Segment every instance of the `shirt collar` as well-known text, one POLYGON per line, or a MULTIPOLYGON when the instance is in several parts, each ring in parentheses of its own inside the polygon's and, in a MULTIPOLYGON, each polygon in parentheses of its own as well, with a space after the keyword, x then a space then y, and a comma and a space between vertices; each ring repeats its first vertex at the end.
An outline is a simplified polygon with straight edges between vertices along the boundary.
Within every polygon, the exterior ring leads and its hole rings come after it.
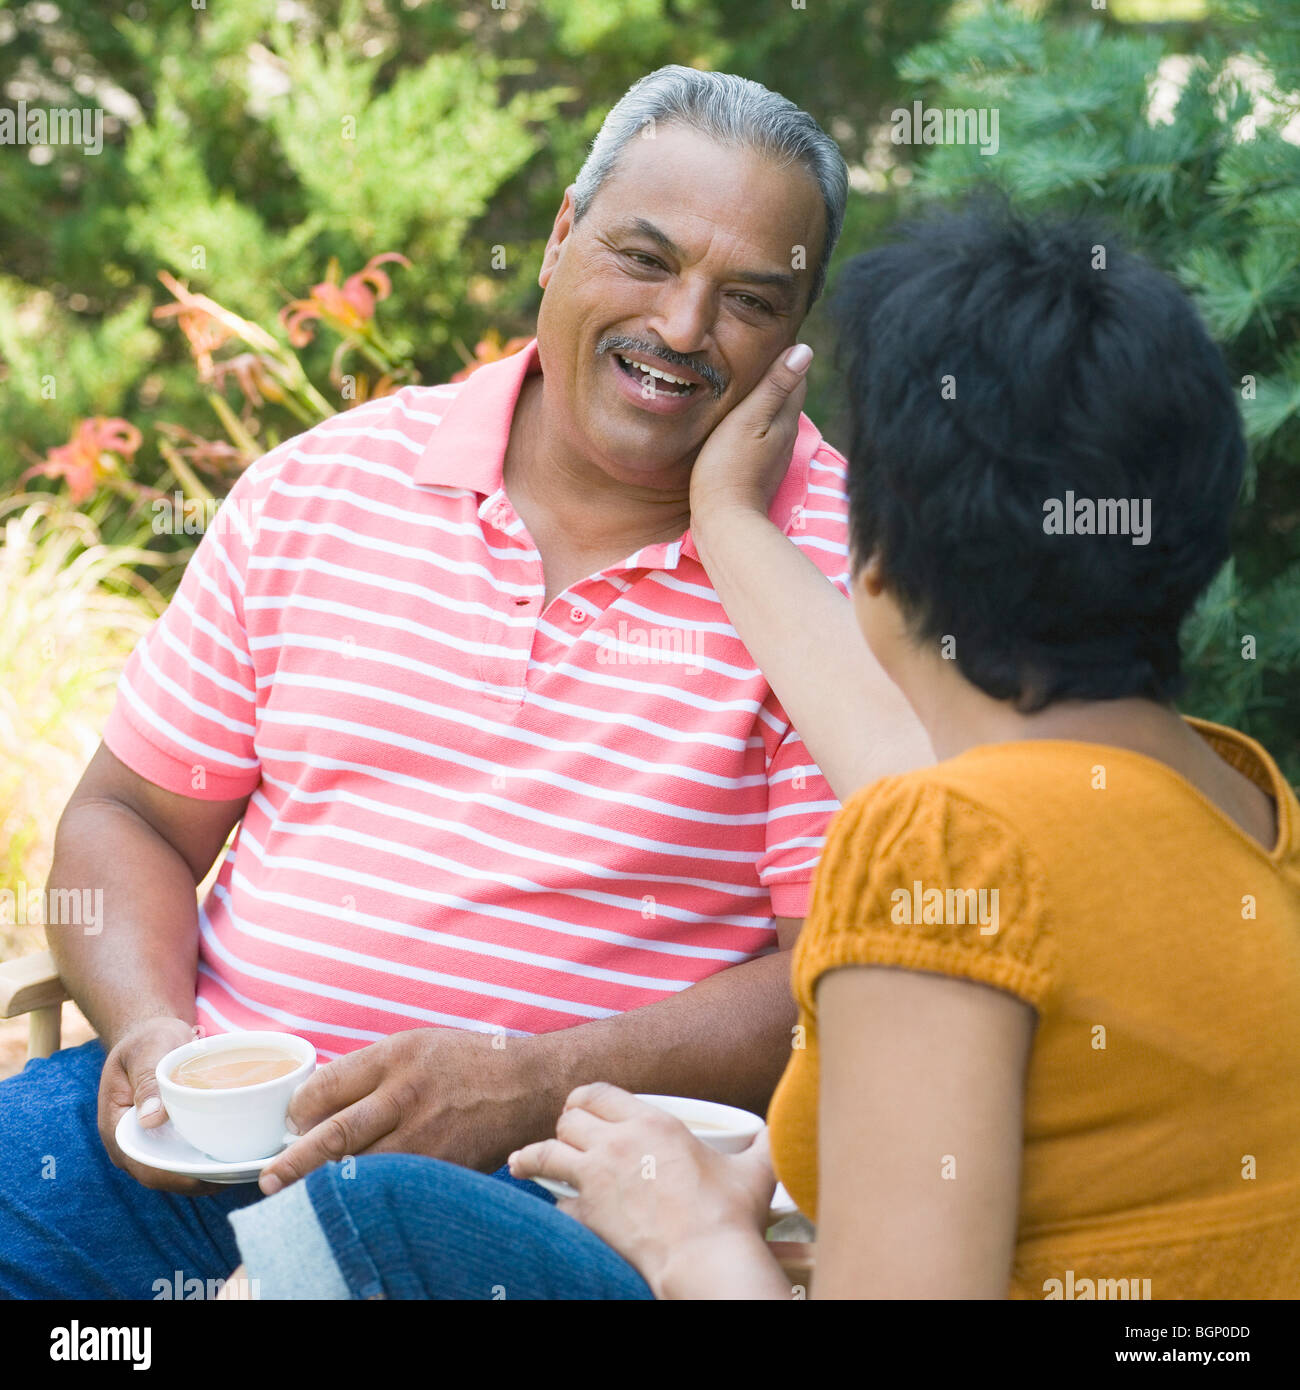
POLYGON ((502 486, 504 463, 512 418, 525 377, 541 370, 536 337, 525 348, 506 357, 478 367, 466 378, 442 415, 413 471, 416 484, 468 488, 489 496, 502 486))
MULTIPOLYGON (((525 378, 541 369, 536 337, 517 353, 474 369, 451 400, 415 466, 413 477, 417 484, 469 488, 488 497, 501 488, 510 424, 525 378)), ((786 533, 807 499, 809 465, 823 438, 808 416, 801 414, 790 465, 769 509, 769 518, 786 533)), ((645 547, 635 555, 640 567, 675 568, 681 555, 699 560, 689 530, 675 541, 645 547)))

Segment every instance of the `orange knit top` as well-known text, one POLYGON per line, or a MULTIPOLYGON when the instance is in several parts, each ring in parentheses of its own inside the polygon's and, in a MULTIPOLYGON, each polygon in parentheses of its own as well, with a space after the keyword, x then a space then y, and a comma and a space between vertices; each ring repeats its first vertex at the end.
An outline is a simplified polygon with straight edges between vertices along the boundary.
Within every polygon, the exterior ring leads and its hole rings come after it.
POLYGON ((1107 745, 1045 740, 978 746, 942 764, 875 782, 849 797, 828 836, 791 970, 805 1046, 794 1052, 768 1112, 775 1171, 807 1217, 817 1220, 818 982, 824 972, 853 965, 886 965, 967 978, 1007 990, 1038 1010, 1027 1079, 1022 1177, 1011 1297, 1123 1297, 1098 1281, 1124 1280, 1133 1298, 1259 1298, 1300 1296, 1300 806, 1270 755, 1252 739, 1218 725, 1188 720, 1218 754, 1276 799, 1278 842, 1267 851, 1171 767, 1144 755, 1107 745), (999 888, 997 931, 986 932, 977 911, 926 910, 925 889, 999 888))

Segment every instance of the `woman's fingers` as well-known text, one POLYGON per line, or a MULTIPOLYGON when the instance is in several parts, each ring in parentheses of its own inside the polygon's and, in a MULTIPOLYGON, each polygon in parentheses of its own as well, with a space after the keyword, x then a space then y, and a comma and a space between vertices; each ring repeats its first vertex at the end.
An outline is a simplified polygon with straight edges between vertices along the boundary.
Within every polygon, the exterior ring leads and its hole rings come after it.
POLYGON ((266 1163, 259 1174, 259 1184, 263 1192, 270 1195, 327 1163, 366 1152, 398 1128, 402 1118, 400 1108, 393 1096, 381 1091, 364 1096, 361 1100, 327 1117, 266 1163))
POLYGON ((520 1179, 530 1179, 539 1176, 570 1183, 573 1187, 580 1187, 578 1171, 582 1156, 578 1150, 558 1139, 549 1139, 526 1146, 510 1155, 507 1162, 511 1175, 520 1179))
POLYGON ((610 1122, 581 1107, 567 1107, 560 1115, 556 1124, 555 1137, 561 1141, 580 1151, 586 1152, 594 1147, 608 1130, 610 1122))
POLYGON ((812 359, 812 350, 806 344, 798 344, 773 362, 767 372, 740 408, 750 412, 750 420, 757 434, 764 435, 777 423, 786 419, 796 423, 806 392, 808 367, 812 359))
POLYGON ((765 1125, 746 1149, 731 1157, 729 1161, 743 1176, 745 1183, 752 1184, 753 1190, 769 1202, 775 1188, 776 1180, 771 1158, 768 1130, 765 1125))
POLYGON ((606 1082, 595 1082, 576 1087, 566 1099, 564 1110, 581 1109, 610 1122, 639 1118, 649 1112, 662 1114, 647 1102, 638 1099, 634 1094, 606 1082))
POLYGON ((749 1146, 741 1152, 741 1156, 756 1164, 766 1164, 770 1169, 771 1165, 770 1143, 768 1127, 764 1125, 754 1137, 749 1146))

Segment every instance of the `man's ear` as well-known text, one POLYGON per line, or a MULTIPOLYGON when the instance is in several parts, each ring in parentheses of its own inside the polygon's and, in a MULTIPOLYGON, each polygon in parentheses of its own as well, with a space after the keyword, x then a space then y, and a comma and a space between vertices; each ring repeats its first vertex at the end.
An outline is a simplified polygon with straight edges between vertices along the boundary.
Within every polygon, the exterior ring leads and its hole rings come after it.
POLYGON ((571 232, 574 222, 574 211, 573 196, 576 185, 571 184, 566 189, 544 252, 543 261, 538 280, 539 286, 545 290, 560 255, 561 248, 571 232))

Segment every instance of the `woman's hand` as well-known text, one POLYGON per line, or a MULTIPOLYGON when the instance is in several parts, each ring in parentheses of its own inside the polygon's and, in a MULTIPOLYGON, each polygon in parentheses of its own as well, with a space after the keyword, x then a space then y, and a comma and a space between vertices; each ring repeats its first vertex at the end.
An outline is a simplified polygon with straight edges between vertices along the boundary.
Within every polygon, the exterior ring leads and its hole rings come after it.
POLYGON ((571 1184, 580 1196, 560 1199, 559 1208, 582 1222, 638 1269, 657 1297, 789 1297, 790 1286, 766 1248, 763 1235, 775 1183, 764 1129, 740 1155, 721 1155, 693 1136, 681 1121, 614 1085, 598 1083, 576 1088, 567 1099, 552 1139, 530 1145, 509 1156, 510 1172, 517 1178, 545 1177, 571 1184))
POLYGON ((713 517, 730 509, 755 510, 765 514, 788 468, 798 432, 800 412, 806 394, 807 372, 813 352, 806 344, 798 344, 780 354, 747 397, 724 417, 701 447, 691 471, 690 500, 693 532, 713 517))

